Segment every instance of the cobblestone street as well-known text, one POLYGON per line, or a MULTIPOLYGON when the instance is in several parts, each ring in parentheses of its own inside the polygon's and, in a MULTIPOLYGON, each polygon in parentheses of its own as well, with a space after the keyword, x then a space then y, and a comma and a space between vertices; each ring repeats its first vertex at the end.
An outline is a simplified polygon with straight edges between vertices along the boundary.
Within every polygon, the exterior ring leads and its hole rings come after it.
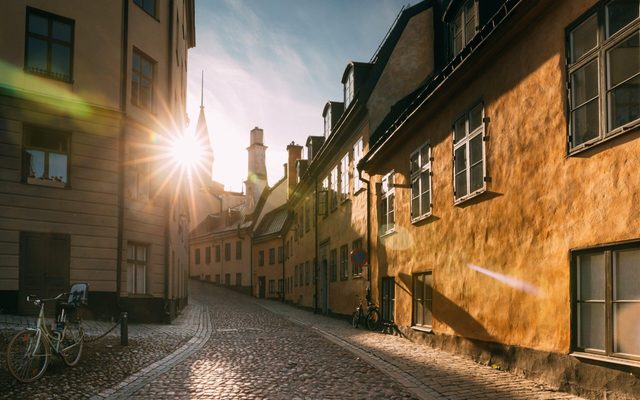
POLYGON ((114 333, 101 344, 90 344, 78 368, 65 368, 58 362, 53 364, 42 379, 32 384, 19 384, 13 381, 4 368, 0 373, 1 398, 139 398, 143 399, 176 398, 224 399, 299 398, 325 399, 335 398, 502 399, 578 399, 570 395, 552 391, 525 379, 393 336, 352 329, 347 322, 317 315, 275 302, 258 300, 221 288, 198 282, 191 282, 191 304, 185 314, 173 325, 132 325, 129 348, 120 348, 114 333))

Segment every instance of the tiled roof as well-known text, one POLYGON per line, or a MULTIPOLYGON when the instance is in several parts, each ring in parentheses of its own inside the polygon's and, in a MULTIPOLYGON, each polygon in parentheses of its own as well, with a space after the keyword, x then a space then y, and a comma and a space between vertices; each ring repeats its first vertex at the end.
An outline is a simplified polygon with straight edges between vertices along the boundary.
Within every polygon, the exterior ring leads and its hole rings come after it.
POLYGON ((258 227, 255 232, 255 237, 265 236, 277 233, 281 231, 285 224, 287 220, 288 215, 288 211, 286 207, 281 207, 272 211, 265 216, 258 227))

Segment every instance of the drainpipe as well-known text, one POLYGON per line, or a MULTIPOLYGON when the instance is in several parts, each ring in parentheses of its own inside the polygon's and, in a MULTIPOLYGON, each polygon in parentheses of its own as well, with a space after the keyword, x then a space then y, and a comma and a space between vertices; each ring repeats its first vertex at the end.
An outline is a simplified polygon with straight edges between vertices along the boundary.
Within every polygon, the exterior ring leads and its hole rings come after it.
POLYGON ((285 303, 285 264, 286 260, 285 253, 285 247, 284 249, 285 244, 285 240, 284 236, 280 236, 280 237, 282 241, 282 249, 283 247, 282 256, 283 257, 282 264, 282 275, 281 302, 285 303))
MULTIPOLYGON (((315 286, 314 307, 314 313, 318 313, 318 289, 319 265, 319 256, 318 229, 318 210, 319 212, 318 202, 317 177, 315 177, 314 180, 315 203, 314 206, 314 234, 315 266, 314 264, 315 273, 314 288, 315 286)), ((328 291, 329 284, 327 284, 326 286, 328 291)), ((326 293, 327 299, 328 297, 328 293, 326 293)), ((326 274, 325 277, 326 280, 326 274)))
POLYGON ((122 308, 120 295, 121 289, 123 241, 124 237, 124 209, 125 173, 125 162, 126 118, 127 93, 128 41, 128 0, 123 0, 122 5, 122 38, 121 47, 122 55, 120 97, 120 107, 122 118, 120 130, 119 145, 119 155, 120 159, 118 171, 118 196, 117 200, 118 208, 117 250, 116 259, 116 305, 119 312, 122 308))
MULTIPOLYGON (((170 233, 171 205, 171 195, 167 200, 167 217, 165 231, 165 250, 164 293, 164 303, 165 317, 169 320, 166 322, 171 322, 171 302, 169 298, 169 293, 170 267, 169 263, 170 241, 169 237, 170 233)), ((168 42, 169 64, 167 80, 168 86, 168 92, 169 102, 172 100, 171 92, 173 88, 172 83, 172 76, 173 58, 172 44, 174 40, 174 5, 173 0, 169 0, 169 29, 168 42)), ((182 224, 182 219, 181 217, 178 223, 182 224)), ((178 268, 178 273, 181 273, 180 268, 178 268)), ((180 186, 176 190, 181 191, 180 186)), ((178 287, 178 293, 182 290, 178 287)), ((176 293, 174 293, 174 298, 176 298, 176 293)), ((178 277, 178 282, 180 281, 180 277, 178 277)))
POLYGON ((367 215, 366 219, 367 237, 367 254, 369 259, 368 262, 368 282, 367 293, 366 295, 368 300, 371 301, 372 270, 371 265, 371 225, 370 221, 371 211, 371 201, 370 184, 370 180, 362 178, 362 169, 358 165, 358 178, 362 181, 366 183, 367 199, 367 215))

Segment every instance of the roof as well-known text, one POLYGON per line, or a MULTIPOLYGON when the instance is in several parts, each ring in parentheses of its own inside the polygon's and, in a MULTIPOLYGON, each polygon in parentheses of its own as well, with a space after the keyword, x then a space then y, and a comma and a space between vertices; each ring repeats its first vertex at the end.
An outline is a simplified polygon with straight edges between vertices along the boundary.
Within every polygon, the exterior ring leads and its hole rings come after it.
POLYGON ((287 221, 289 214, 287 207, 284 205, 279 207, 265 215, 263 219, 255 231, 254 236, 256 238, 258 238, 276 234, 281 232, 285 225, 287 221))

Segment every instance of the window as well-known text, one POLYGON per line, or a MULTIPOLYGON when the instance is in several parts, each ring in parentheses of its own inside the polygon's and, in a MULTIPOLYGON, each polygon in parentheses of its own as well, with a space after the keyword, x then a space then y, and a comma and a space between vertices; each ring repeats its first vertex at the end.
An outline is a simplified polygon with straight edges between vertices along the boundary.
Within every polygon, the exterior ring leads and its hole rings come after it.
POLYGON ((381 188, 381 194, 380 233, 385 234, 394 230, 395 224, 394 202, 395 198, 395 191, 393 181, 393 176, 394 172, 393 171, 382 177, 381 188))
POLYGON ((453 56, 456 56, 471 40, 475 35, 478 24, 477 18, 476 5, 474 0, 470 0, 464 3, 450 24, 451 36, 451 47, 453 51, 453 56))
POLYGON ((332 126, 331 125, 331 110, 330 106, 329 106, 326 113, 324 117, 324 136, 327 137, 330 135, 332 126))
POLYGON ((349 105, 354 97, 354 72, 353 68, 352 68, 347 77, 347 79, 344 84, 344 104, 345 110, 349 105))
POLYGON ((278 249, 278 263, 283 263, 284 259, 284 250, 283 246, 279 246, 278 249))
POLYGON ((431 214, 431 173, 430 146, 427 143, 411 154, 410 159, 411 204, 411 220, 416 221, 431 214))
POLYGON ((581 351, 617 358, 624 358, 640 360, 640 341, 637 336, 637 325, 640 309, 640 243, 630 244, 572 252, 572 280, 574 285, 573 302, 573 328, 574 348, 581 351))
POLYGON ((224 246, 224 253, 225 261, 230 261, 231 259, 231 243, 225 243, 224 246))
POLYGON ((638 0, 616 0, 608 2, 601 2, 600 6, 568 31, 567 45, 568 71, 569 133, 568 142, 570 151, 582 149, 595 143, 609 138, 640 122, 640 22, 640 5, 638 0))
POLYGON ((413 325, 421 327, 432 327, 432 299, 433 295, 432 286, 432 272, 430 271, 423 273, 413 274, 413 325))
POLYGON ((337 204, 338 182, 338 165, 331 170, 330 183, 331 188, 329 193, 329 208, 332 212, 337 209, 337 204))
POLYGON ((229 273, 225 273, 225 285, 230 286, 231 284, 231 274, 229 273))
POLYGON ((310 229, 311 225, 311 207, 310 200, 306 199, 304 207, 304 211, 305 213, 304 220, 305 230, 307 233, 310 229))
POLYGON ((467 112, 454 123, 453 132, 453 152, 454 174, 454 198, 457 203, 478 194, 485 190, 486 165, 485 161, 485 143, 484 112, 482 104, 478 104, 467 112))
POLYGON ((305 285, 309 286, 311 279, 311 265, 309 261, 306 261, 305 264, 305 285))
POLYGON ((215 281, 214 279, 215 284, 220 284, 220 274, 216 274, 215 277, 215 281))
POLYGON ((328 198, 329 180, 327 176, 322 182, 321 190, 318 193, 318 216, 326 216, 328 213, 328 198))
POLYGON ((298 285, 298 266, 297 264, 294 268, 294 286, 297 287, 298 285))
POLYGON ((349 155, 348 153, 341 159, 340 168, 340 200, 343 201, 348 198, 349 190, 349 155))
POLYGON ((221 249, 220 245, 216 245, 215 250, 215 262, 220 262, 221 260, 221 249))
POLYGON ((269 251, 269 264, 275 264, 275 248, 270 248, 269 251))
POLYGON ((353 177, 354 175, 353 184, 353 193, 355 193, 362 189, 362 182, 359 178, 359 175, 357 170, 357 166, 359 162, 363 156, 363 139, 359 138, 355 144, 353 150, 353 177))
POLYGON ((65 187, 68 183, 68 172, 69 168, 68 164, 70 143, 70 135, 64 132, 25 126, 23 141, 23 167, 22 174, 24 183, 60 187, 65 187))
POLYGON ((270 295, 274 295, 275 293, 275 280, 269 280, 268 283, 268 292, 270 295))
POLYGON ((156 17, 156 0, 134 0, 134 3, 144 10, 145 12, 154 17, 156 17))
POLYGON ((153 93, 154 77, 155 61, 142 54, 142 53, 134 49, 132 60, 132 79, 131 88, 132 104, 151 111, 153 106, 153 93))
MULTIPOLYGON (((352 263, 352 275, 355 276, 361 276, 362 274, 362 269, 363 265, 361 264, 352 263)), ((363 249, 363 241, 360 237, 352 242, 352 252, 357 251, 355 250, 363 249)))
POLYGON ((283 279, 278 279, 278 291, 280 295, 284 294, 284 283, 283 279))
POLYGON ((329 269, 330 277, 330 281, 334 283, 337 279, 337 249, 332 249, 330 252, 329 269))
POLYGON ((236 286, 240 287, 241 285, 242 287, 242 274, 240 273, 236 273, 236 286))
POLYGON ((25 66, 26 71, 50 78, 67 82, 72 82, 74 27, 73 20, 28 7, 27 10, 26 33, 25 66))
POLYGON ((300 264, 299 267, 299 285, 302 286, 303 286, 304 278, 304 264, 300 264))
POLYGON ((258 265, 260 266, 264 266, 264 251, 262 250, 261 249, 258 253, 258 265))
POLYGON ((200 264, 200 249, 198 248, 196 249, 195 250, 195 264, 200 264))
POLYGON ((242 258, 242 242, 240 241, 236 241, 236 260, 241 260, 242 258))
POLYGON ((205 250, 205 260, 206 264, 210 264, 211 262, 211 247, 206 247, 205 250))
POLYGON ((146 285, 148 246, 146 245, 129 242, 127 245, 127 291, 131 294, 146 294, 146 285))
POLYGON ((150 197, 150 188, 151 170, 149 162, 145 161, 146 157, 140 154, 132 155, 126 171, 127 177, 127 194, 130 199, 142 201, 148 201, 150 197))
POLYGON ((349 253, 348 246, 346 244, 340 247, 340 279, 343 280, 349 279, 348 278, 349 253))

